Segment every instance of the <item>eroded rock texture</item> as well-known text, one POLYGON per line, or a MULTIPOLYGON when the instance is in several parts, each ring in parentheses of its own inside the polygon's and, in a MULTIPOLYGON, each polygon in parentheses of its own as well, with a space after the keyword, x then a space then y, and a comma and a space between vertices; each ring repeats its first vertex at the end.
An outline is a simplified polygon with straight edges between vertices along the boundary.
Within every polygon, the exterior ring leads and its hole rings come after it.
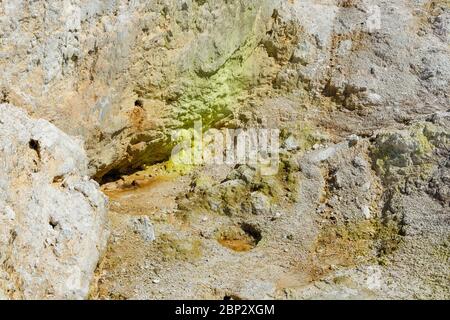
POLYGON ((3 1, 1 7, 1 35, 2 99, 26 108, 39 116, 50 120, 69 133, 85 137, 88 151, 92 156, 92 171, 99 177, 113 170, 126 171, 146 163, 166 159, 170 146, 168 128, 189 126, 193 120, 201 118, 207 125, 214 125, 245 104, 259 105, 262 97, 281 90, 306 92, 314 97, 330 97, 347 109, 368 114, 364 107, 371 106, 370 119, 375 123, 407 118, 412 114, 436 111, 448 101, 448 5, 443 1, 335 1, 190 1, 12 1, 3 1))
POLYGON ((171 146, 168 129, 190 126, 194 120, 202 119, 205 125, 214 126, 244 105, 258 106, 264 96, 291 91, 317 98, 328 97, 348 110, 365 114, 370 113, 371 125, 396 119, 410 118, 411 114, 432 112, 445 106, 448 100, 448 20, 448 4, 443 1, 334 1, 205 1, 48 1, 4 1, 1 7, 1 36, 2 100, 11 102, 53 122, 70 134, 81 135, 85 138, 93 172, 99 178, 109 172, 126 171, 144 164, 166 159, 171 146))
POLYGON ((94 270, 106 244, 108 233, 106 220, 107 208, 107 198, 99 191, 98 184, 87 177, 87 158, 80 141, 71 138, 45 120, 34 120, 27 116, 25 112, 11 105, 1 103, 0 111, 0 297, 16 299, 79 299, 87 297, 90 283, 94 270))
MULTIPOLYGON (((19 183, 26 192, 44 197, 47 186, 62 196, 72 192, 67 208, 84 216, 102 208, 101 196, 86 196, 85 188, 96 189, 92 182, 75 183, 79 176, 89 175, 101 182, 119 180, 104 189, 110 192, 116 229, 104 267, 100 268, 97 298, 183 297, 306 298, 449 298, 449 180, 448 176, 450 67, 449 52, 450 6, 446 0, 238 0, 234 1, 212 0, 69 0, 35 1, 4 0, 0 4, 0 102, 15 104, 37 118, 46 119, 68 134, 82 137, 89 161, 77 156, 79 148, 58 140, 71 155, 57 165, 45 160, 48 125, 34 133, 17 129, 17 136, 25 137, 17 152, 23 152, 27 170, 6 171, 10 180, 19 183), (196 168, 185 177, 172 178, 169 164, 161 171, 145 167, 168 159, 174 143, 171 139, 172 129, 191 129, 195 120, 202 120, 205 129, 279 128, 282 154, 278 175, 267 177, 258 176, 257 169, 246 164, 234 167, 196 168), (249 253, 240 255, 218 246, 216 237, 220 243, 249 253), (49 182, 35 182, 41 171, 49 182), (139 229, 132 221, 139 214, 139 229)), ((28 268, 29 264, 11 264, 11 251, 20 234, 6 232, 4 263, 8 288, 22 288, 15 268, 28 268)), ((75 294, 59 283, 48 296, 84 297, 89 273, 99 255, 94 251, 74 265, 83 266, 82 289, 75 294)), ((39 203, 41 210, 20 210, 28 215, 42 213, 56 235, 67 237, 59 222, 75 216, 61 213, 60 219, 49 223, 50 207, 58 200, 53 198, 39 203)), ((60 254, 59 242, 50 237, 42 254, 60 254)), ((103 240, 103 224, 97 218, 90 222, 98 226, 87 236, 103 240)), ((29 297, 28 291, 7 289, 6 296, 29 297)), ((24 197, 11 199, 8 205, 22 208, 24 197)), ((34 225, 36 217, 20 222, 34 225)), ((23 114, 16 110, 5 117, 23 114)), ((5 146, 16 140, 2 140, 5 146)))
POLYGON ((207 123, 213 123, 229 114, 244 90, 264 79, 259 73, 267 73, 271 64, 265 50, 257 49, 270 21, 270 1, 242 1, 225 3, 221 1, 61 1, 43 2, 7 1, 1 6, 2 24, 2 55, 0 64, 4 71, 2 79, 3 100, 10 101, 54 122, 66 131, 86 138, 89 152, 96 155, 93 159, 93 165, 99 176, 115 168, 139 167, 141 163, 161 160, 167 157, 169 138, 166 132, 170 128, 190 125, 194 119, 204 118, 207 123))

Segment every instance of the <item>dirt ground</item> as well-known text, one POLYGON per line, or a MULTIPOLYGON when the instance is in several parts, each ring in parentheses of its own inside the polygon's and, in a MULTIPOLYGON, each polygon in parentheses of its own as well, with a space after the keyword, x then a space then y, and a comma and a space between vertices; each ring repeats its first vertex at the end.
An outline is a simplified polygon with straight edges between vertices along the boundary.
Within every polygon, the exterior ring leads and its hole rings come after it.
MULTIPOLYGON (((295 298, 311 285, 337 269, 337 263, 351 264, 346 257, 346 247, 354 245, 349 243, 340 247, 326 235, 321 235, 319 241, 317 228, 312 220, 287 203, 282 212, 278 212, 266 222, 256 216, 250 221, 237 217, 231 217, 212 212, 177 210, 177 197, 187 194, 199 171, 218 180, 225 178, 230 167, 200 167, 185 175, 157 173, 147 174, 155 168, 125 177, 120 181, 104 185, 103 189, 110 198, 111 204, 110 212, 112 236, 107 253, 97 271, 96 281, 91 290, 91 299, 255 299, 295 298), (143 216, 148 217, 153 226, 157 238, 153 241, 146 241, 144 235, 133 228, 133 222, 143 216)), ((358 297, 371 297, 370 291, 357 292, 358 297)))

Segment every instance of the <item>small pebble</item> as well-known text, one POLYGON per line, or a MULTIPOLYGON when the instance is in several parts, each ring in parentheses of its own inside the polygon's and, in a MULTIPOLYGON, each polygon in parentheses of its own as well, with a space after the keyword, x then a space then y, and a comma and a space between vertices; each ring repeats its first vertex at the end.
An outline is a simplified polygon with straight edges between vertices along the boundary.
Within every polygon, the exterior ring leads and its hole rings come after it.
POLYGON ((371 219, 372 217, 370 210, 371 209, 367 206, 365 206, 362 208, 362 212, 365 218, 367 219, 371 219))

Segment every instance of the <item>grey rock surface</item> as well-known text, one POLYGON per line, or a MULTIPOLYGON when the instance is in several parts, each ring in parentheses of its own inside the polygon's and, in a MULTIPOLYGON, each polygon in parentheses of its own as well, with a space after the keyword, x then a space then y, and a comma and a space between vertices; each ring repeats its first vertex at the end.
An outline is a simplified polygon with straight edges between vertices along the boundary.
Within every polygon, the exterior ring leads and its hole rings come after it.
POLYGON ((141 216, 143 217, 138 217, 131 220, 130 224, 135 233, 140 235, 144 241, 146 241, 150 242, 155 240, 155 231, 151 223, 149 218, 146 216, 141 216))
POLYGON ((108 236, 107 219, 107 198, 100 192, 98 184, 87 177, 87 158, 80 141, 70 137, 45 120, 34 120, 23 111, 11 105, 1 103, 0 108, 0 266, 0 293, 4 298, 19 299, 82 299, 87 297, 94 270, 105 248, 108 236))
POLYGON ((100 268, 97 297, 116 298, 240 297, 247 298, 449 298, 449 176, 450 8, 447 0, 259 0, 164 0, 63 0, 41 1, 5 0, 0 2, 0 93, 2 134, 0 168, 0 237, 0 298, 58 297, 85 298, 88 282, 105 242, 105 200, 89 177, 112 183, 111 196, 116 237, 110 243, 108 257, 100 268), (281 156, 279 170, 274 176, 260 176, 261 168, 252 165, 194 168, 196 177, 167 178, 165 170, 153 172, 153 164, 170 159, 172 129, 191 129, 196 120, 202 120, 205 129, 271 128, 280 130, 281 156), (227 234, 227 247, 221 246, 215 238, 218 231, 227 234), (9 105, 20 107, 39 120, 31 120, 9 105), (70 138, 46 122, 81 140, 70 138), (154 240, 153 225, 159 230, 154 240))
POLYGON ((200 118, 209 125, 219 122, 247 101, 258 104, 261 97, 275 89, 294 91, 306 89, 313 98, 331 98, 348 110, 367 113, 367 107, 371 110, 366 119, 372 126, 439 111, 445 111, 448 106, 449 79, 450 75, 448 39, 449 9, 444 1, 365 0, 344 4, 338 0, 320 1, 240 1, 224 3, 215 0, 203 1, 87 1, 83 0, 66 2, 61 0, 28 2, 11 0, 2 2, 0 9, 1 42, 0 65, 3 71, 0 99, 4 102, 10 102, 52 122, 69 134, 83 136, 90 159, 90 170, 100 178, 109 172, 123 171, 167 158, 170 148, 168 129, 185 126, 200 118))

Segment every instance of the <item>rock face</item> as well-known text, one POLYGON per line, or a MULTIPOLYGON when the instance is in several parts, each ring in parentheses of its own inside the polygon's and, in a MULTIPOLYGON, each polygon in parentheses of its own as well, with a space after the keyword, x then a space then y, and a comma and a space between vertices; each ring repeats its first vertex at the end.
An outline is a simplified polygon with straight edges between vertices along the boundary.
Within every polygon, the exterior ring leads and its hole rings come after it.
MULTIPOLYGON (((87 158, 79 145, 43 120, 33 121, 8 105, 1 108, 2 155, 1 180, 2 235, 0 263, 2 270, 0 287, 6 297, 85 297, 88 281, 106 239, 103 197, 86 175, 104 183, 122 177, 119 200, 112 197, 117 224, 126 236, 110 244, 113 262, 106 267, 124 266, 106 275, 116 289, 99 293, 98 297, 135 297, 131 284, 120 279, 123 270, 138 266, 132 273, 143 297, 179 297, 171 282, 159 282, 159 291, 143 285, 151 278, 140 270, 142 259, 156 264, 154 270, 167 270, 168 277, 182 285, 200 275, 208 274, 216 267, 202 263, 202 270, 180 263, 177 269, 159 260, 165 251, 169 260, 181 256, 188 259, 199 257, 201 244, 206 241, 209 254, 220 259, 220 289, 215 278, 201 289, 202 297, 218 291, 219 299, 241 290, 244 298, 261 297, 222 278, 222 261, 271 297, 358 297, 366 293, 365 278, 377 278, 377 286, 370 280, 371 297, 408 298, 419 297, 448 298, 449 218, 449 153, 450 8, 448 0, 164 0, 63 0, 41 1, 6 0, 0 1, 0 101, 22 108, 36 118, 45 119, 68 134, 83 138, 87 158), (282 147, 279 173, 273 176, 259 175, 258 169, 246 164, 217 169, 217 175, 198 168, 190 189, 178 189, 183 195, 166 205, 167 187, 152 193, 155 183, 150 165, 168 160, 175 141, 170 140, 173 128, 189 130, 200 119, 205 129, 278 128, 282 147), (223 224, 240 231, 224 240, 240 244, 249 236, 254 260, 242 258, 242 264, 231 263, 230 253, 218 251, 214 236, 223 224), (289 287, 292 278, 268 284, 258 268, 244 266, 250 261, 261 264, 259 249, 266 253, 266 275, 295 273, 290 266, 309 271, 296 280, 302 289, 289 287), (177 206, 173 219, 183 212, 187 221, 206 216, 208 222, 179 233, 162 211, 177 206), (150 221, 149 202, 161 209, 159 221, 150 221), (297 266, 298 257, 305 257, 306 266, 297 266), (141 216, 135 221, 122 215, 141 216), (272 261, 281 261, 275 271, 272 261), (128 290, 115 291, 124 284, 128 290), (252 282, 252 274, 262 282, 252 282)), ((193 283, 187 298, 199 297, 193 283)), ((165 169, 176 171, 172 160, 165 169)))
POLYGON ((259 71, 271 68, 269 58, 262 50, 255 50, 266 32, 266 24, 270 22, 271 1, 234 1, 226 3, 222 1, 111 1, 61 1, 47 2, 5 1, 0 5, 1 47, 0 63, 3 73, 0 85, 3 95, 2 100, 11 102, 55 123, 58 127, 73 135, 81 135, 86 139, 88 153, 98 154, 91 165, 99 176, 114 169, 125 169, 131 166, 138 167, 143 163, 164 159, 168 154, 168 140, 167 129, 188 125, 195 119, 204 118, 204 123, 213 123, 229 114, 244 91, 252 84, 263 81, 259 71), (49 105, 61 106, 58 110, 49 105))
POLYGON ((87 158, 81 143, 70 137, 45 120, 34 120, 27 116, 25 112, 11 105, 1 103, 0 111, 0 297, 16 299, 79 299, 87 297, 90 283, 97 263, 105 247, 108 236, 107 221, 107 198, 99 191, 98 184, 87 177, 87 158))
POLYGON ((143 164, 166 159, 171 148, 168 129, 191 126, 194 120, 202 119, 206 126, 213 126, 245 105, 259 106, 264 97, 285 92, 294 92, 317 99, 330 98, 348 110, 367 113, 367 108, 371 109, 370 124, 408 118, 413 114, 443 111, 448 100, 450 68, 448 62, 449 7, 445 1, 366 0, 362 1, 318 0, 297 1, 245 0, 223 2, 218 0, 197 1, 189 0, 152 1, 80 0, 27 1, 7 0, 0 5, 0 67, 2 71, 0 100, 10 102, 52 122, 69 134, 84 136, 91 163, 91 172, 99 178, 108 173, 126 172, 143 164))

